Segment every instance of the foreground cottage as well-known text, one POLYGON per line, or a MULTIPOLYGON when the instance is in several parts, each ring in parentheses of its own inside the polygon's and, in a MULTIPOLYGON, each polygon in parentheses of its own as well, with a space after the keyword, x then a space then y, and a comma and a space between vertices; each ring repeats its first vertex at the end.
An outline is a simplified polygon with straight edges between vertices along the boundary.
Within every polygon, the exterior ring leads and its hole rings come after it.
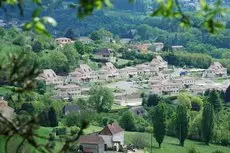
POLYGON ((100 133, 99 131, 99 136, 103 138, 105 145, 105 149, 110 148, 112 148, 117 151, 121 149, 121 146, 125 145, 124 144, 124 131, 118 124, 114 123, 110 124, 105 127, 104 128, 100 133))
POLYGON ((104 153, 105 151, 105 144, 103 138, 97 135, 85 135, 87 136, 82 136, 79 138, 80 148, 83 153, 104 153))
POLYGON ((213 62, 207 70, 203 73, 203 77, 213 78, 216 77, 226 77, 227 75, 227 68, 223 67, 221 63, 217 62, 213 62))

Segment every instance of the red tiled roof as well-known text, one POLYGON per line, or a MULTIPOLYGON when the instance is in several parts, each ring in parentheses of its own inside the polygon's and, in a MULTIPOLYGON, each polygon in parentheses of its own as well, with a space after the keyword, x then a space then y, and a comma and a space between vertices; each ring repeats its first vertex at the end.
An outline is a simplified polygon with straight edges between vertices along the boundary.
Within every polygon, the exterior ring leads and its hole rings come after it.
POLYGON ((118 125, 119 124, 113 123, 108 125, 98 134, 107 135, 113 135, 121 132, 124 130, 118 125))
POLYGON ((81 136, 79 140, 80 144, 104 144, 104 139, 103 141, 102 137, 95 135, 88 135, 86 136, 81 136))

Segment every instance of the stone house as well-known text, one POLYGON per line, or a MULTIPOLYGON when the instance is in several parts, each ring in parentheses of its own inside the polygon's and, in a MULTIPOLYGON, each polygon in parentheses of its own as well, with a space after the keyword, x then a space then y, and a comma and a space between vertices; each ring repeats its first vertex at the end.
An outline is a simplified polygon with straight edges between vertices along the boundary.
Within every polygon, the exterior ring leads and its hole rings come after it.
POLYGON ((155 68, 151 67, 147 64, 138 64, 140 65, 136 65, 137 72, 138 76, 144 76, 148 77, 153 76, 156 74, 157 70, 155 68))
POLYGON ((147 114, 146 111, 143 106, 134 106, 136 107, 131 107, 130 110, 132 112, 138 116, 142 116, 147 114))
POLYGON ((104 153, 105 151, 105 143, 102 137, 97 135, 83 135, 85 136, 81 136, 79 139, 80 148, 83 153, 104 153))
POLYGON ((141 53, 144 54, 148 53, 148 48, 153 44, 149 43, 145 43, 141 44, 137 44, 133 47, 136 49, 141 53))
POLYGON ((56 85, 58 86, 63 85, 64 80, 61 76, 57 76, 55 72, 51 69, 44 69, 42 73, 36 78, 39 80, 44 80, 47 86, 48 85, 53 85, 57 86, 56 85))
POLYGON ((72 41, 72 40, 68 38, 63 37, 61 38, 56 38, 55 40, 57 43, 58 44, 61 46, 65 46, 63 45, 74 43, 74 41, 72 41))
POLYGON ((81 87, 74 84, 66 84, 68 85, 58 86, 57 88, 56 95, 63 98, 64 99, 69 99, 71 97, 77 97, 81 96, 81 87))
POLYGON ((107 125, 103 130, 98 133, 99 136, 103 138, 105 145, 105 149, 109 148, 113 148, 114 150, 119 151, 120 147, 124 145, 124 131, 118 124, 114 123, 107 125))
POLYGON ((137 68, 133 67, 126 67, 119 70, 119 71, 122 78, 132 78, 137 76, 138 72, 137 68))
POLYGON ((169 82, 160 83, 153 85, 150 86, 151 90, 152 93, 162 95, 175 95, 179 94, 180 90, 183 89, 183 85, 179 83, 170 82, 168 81, 169 82))
POLYGON ((178 45, 174 45, 176 46, 172 46, 172 51, 180 51, 184 50, 184 46, 178 45))
POLYGON ((79 67, 74 70, 74 72, 71 72, 69 75, 69 82, 77 83, 82 82, 87 82, 96 81, 98 78, 97 74, 86 64, 81 64, 79 67))
POLYGON ((173 79, 173 82, 180 84, 181 84, 185 87, 187 88, 191 86, 195 85, 195 79, 192 77, 185 77, 187 76, 173 79))
POLYGON ((162 51, 164 47, 164 43, 160 42, 155 42, 157 43, 153 43, 154 48, 155 46, 155 51, 158 52, 162 51))
POLYGON ((105 62, 110 62, 114 63, 116 62, 116 58, 113 53, 111 49, 107 48, 105 48, 103 49, 95 50, 94 53, 94 59, 98 61, 105 62))
POLYGON ((108 80, 106 81, 117 79, 120 77, 120 74, 118 70, 111 62, 108 62, 98 71, 99 79, 104 80, 108 80))
POLYGON ((156 69, 156 71, 166 71, 168 68, 168 62, 167 62, 160 56, 155 56, 155 58, 154 56, 152 60, 149 64, 149 65, 152 69, 156 69))
POLYGON ((163 83, 168 81, 168 78, 162 73, 157 73, 156 76, 154 76, 150 78, 149 78, 148 82, 149 86, 154 85, 159 83, 163 83))
POLYGON ((217 62, 213 62, 207 70, 203 73, 203 77, 213 78, 218 77, 226 77, 227 75, 227 68, 223 67, 221 63, 217 62))
POLYGON ((8 106, 8 104, 4 99, 3 97, 0 97, 0 112, 3 116, 9 120, 12 120, 14 116, 14 109, 8 106))

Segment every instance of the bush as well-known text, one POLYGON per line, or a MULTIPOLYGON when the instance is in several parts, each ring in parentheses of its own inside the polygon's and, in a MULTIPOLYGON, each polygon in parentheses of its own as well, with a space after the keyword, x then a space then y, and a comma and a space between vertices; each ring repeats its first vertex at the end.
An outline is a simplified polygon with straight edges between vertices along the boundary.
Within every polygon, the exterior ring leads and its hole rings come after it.
POLYGON ((223 151, 217 150, 213 152, 211 153, 225 153, 223 151))
POLYGON ((134 148, 140 149, 144 149, 145 147, 149 147, 149 142, 142 134, 138 133, 136 133, 136 134, 131 136, 131 143, 136 147, 134 148))
POLYGON ((200 151, 196 150, 198 149, 192 148, 190 149, 189 149, 188 153, 200 153, 200 151))
POLYGON ((64 126, 63 128, 55 128, 54 130, 57 136, 65 136, 67 134, 67 130, 64 126))
POLYGON ((75 126, 73 127, 71 127, 70 132, 70 133, 72 136, 77 134, 80 130, 80 128, 75 126))

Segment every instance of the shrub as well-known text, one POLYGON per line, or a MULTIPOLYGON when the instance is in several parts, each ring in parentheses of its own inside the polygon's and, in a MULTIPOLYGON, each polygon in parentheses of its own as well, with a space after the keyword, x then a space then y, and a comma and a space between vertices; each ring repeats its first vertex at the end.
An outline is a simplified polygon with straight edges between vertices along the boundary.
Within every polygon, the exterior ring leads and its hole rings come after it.
POLYGON ((56 128, 54 129, 55 131, 57 136, 65 136, 67 133, 67 129, 64 127, 60 128, 56 128))
POLYGON ((194 148, 190 148, 188 152, 189 153, 200 153, 200 151, 198 151, 198 150, 194 148))
POLYGON ((71 126, 70 133, 72 135, 76 135, 80 130, 80 128, 76 126, 72 127, 71 126))
POLYGON ((223 151, 217 150, 213 152, 211 153, 225 153, 223 151))

